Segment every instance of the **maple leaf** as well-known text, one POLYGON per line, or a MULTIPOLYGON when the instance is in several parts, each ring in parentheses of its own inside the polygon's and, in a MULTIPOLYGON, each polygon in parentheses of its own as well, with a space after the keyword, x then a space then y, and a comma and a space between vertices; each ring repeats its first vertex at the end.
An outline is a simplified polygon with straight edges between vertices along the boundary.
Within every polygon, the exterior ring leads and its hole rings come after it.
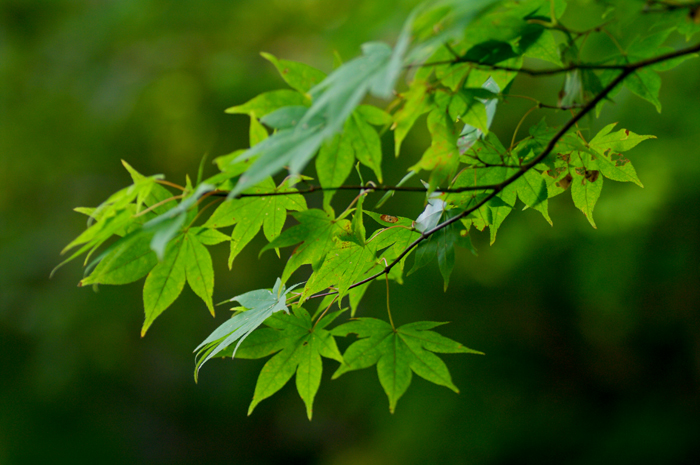
POLYGON ((278 278, 272 290, 262 289, 249 292, 232 298, 229 302, 236 301, 248 310, 239 313, 221 325, 195 349, 197 360, 195 374, 195 380, 197 380, 199 371, 206 362, 238 340, 238 343, 230 356, 235 357, 236 351, 242 342, 269 317, 274 313, 280 311, 289 312, 286 302, 286 295, 300 284, 294 285, 287 290, 278 278))
POLYGON ((268 193, 289 192, 291 195, 275 195, 259 197, 251 197, 229 200, 220 205, 204 226, 211 228, 221 228, 235 224, 231 237, 231 250, 229 258, 229 268, 231 268, 234 260, 247 244, 257 235, 261 228, 268 241, 273 241, 281 232, 289 210, 301 211, 306 209, 306 202, 301 195, 293 193, 295 190, 287 188, 283 184, 276 188, 272 178, 268 178, 246 193, 268 193))
POLYGON ((322 210, 310 209, 294 214, 294 217, 301 223, 286 230, 261 250, 261 254, 268 249, 288 246, 300 243, 293 252, 282 274, 282 281, 285 282, 294 271, 304 264, 311 264, 315 266, 322 263, 328 252, 335 247, 334 238, 342 234, 349 234, 351 225, 350 221, 342 219, 336 219, 322 210))
POLYGON ((446 323, 424 321, 407 324, 395 329, 387 322, 372 318, 359 318, 334 328, 330 333, 336 336, 346 336, 351 333, 357 334, 360 340, 353 343, 343 354, 343 363, 333 375, 333 380, 346 372, 369 367, 376 364, 380 382, 389 399, 390 411, 394 412, 397 401, 403 395, 410 384, 413 372, 430 382, 447 387, 455 392, 460 392, 453 383, 446 364, 433 353, 463 353, 482 354, 430 330, 446 323))
POLYGON ((321 382, 322 368, 321 357, 330 358, 342 363, 343 359, 333 336, 324 328, 345 310, 342 310, 327 314, 314 323, 305 309, 296 307, 291 314, 277 313, 269 317, 264 324, 270 327, 259 329, 237 347, 237 352, 230 346, 220 352, 218 356, 232 356, 235 352, 239 358, 254 359, 262 358, 275 354, 263 367, 258 378, 253 399, 249 407, 248 415, 250 415, 259 402, 271 396, 283 387, 296 372, 296 386, 300 396, 305 404, 309 421, 312 417, 313 402, 321 382))

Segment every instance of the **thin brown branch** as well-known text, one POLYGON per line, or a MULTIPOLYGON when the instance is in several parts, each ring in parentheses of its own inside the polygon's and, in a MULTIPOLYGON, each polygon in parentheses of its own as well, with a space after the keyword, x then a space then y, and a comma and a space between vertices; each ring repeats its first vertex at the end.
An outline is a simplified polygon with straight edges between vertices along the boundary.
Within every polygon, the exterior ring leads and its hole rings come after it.
MULTIPOLYGON (((424 187, 396 186, 388 186, 382 185, 376 186, 348 185, 333 187, 325 187, 312 185, 307 188, 293 191, 277 191, 254 193, 242 193, 235 198, 280 196, 300 194, 303 195, 317 192, 330 191, 339 191, 343 190, 352 191, 365 191, 369 192, 374 191, 382 192, 391 191, 408 192, 425 193, 428 189, 424 187)), ((459 193, 469 191, 487 190, 495 187, 495 185, 485 185, 483 186, 476 186, 448 189, 450 188, 442 189, 439 188, 435 191, 443 193, 459 193)), ((209 196, 224 197, 228 196, 229 191, 221 190, 209 192, 209 196)), ((507 165, 488 165, 491 166, 505 166, 507 165)), ((518 166, 507 166, 510 167, 518 168, 518 166)))
POLYGON ((674 58, 696 52, 700 50, 698 46, 688 48, 679 50, 666 55, 632 63, 616 65, 592 64, 580 63, 558 68, 542 69, 519 68, 481 63, 463 57, 458 59, 438 61, 434 62, 412 65, 408 65, 407 68, 435 66, 442 65, 454 65, 464 63, 468 63, 488 69, 517 72, 527 74, 531 76, 542 76, 559 74, 579 69, 598 70, 634 70, 674 58))

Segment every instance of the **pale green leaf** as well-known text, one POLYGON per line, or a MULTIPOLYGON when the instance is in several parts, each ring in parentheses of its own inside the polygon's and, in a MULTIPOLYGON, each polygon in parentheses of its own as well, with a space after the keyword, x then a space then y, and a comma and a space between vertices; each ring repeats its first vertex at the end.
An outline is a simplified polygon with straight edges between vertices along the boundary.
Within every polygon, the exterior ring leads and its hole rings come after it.
POLYGON ((321 356, 316 346, 317 342, 315 336, 311 336, 306 344, 302 344, 298 351, 298 366, 296 374, 296 384, 299 394, 306 406, 308 420, 312 420, 313 402, 321 382, 322 368, 321 356))
POLYGON ((249 141, 251 148, 264 140, 268 138, 269 135, 267 131, 264 127, 258 120, 255 116, 251 116, 250 120, 249 137, 249 141))
POLYGON ((207 248, 199 241, 199 237, 190 231, 184 237, 183 251, 186 262, 186 275, 187 281, 191 289, 204 301, 212 316, 214 316, 214 310, 212 298, 214 285, 214 274, 212 260, 207 248))
POLYGON ((168 244, 163 260, 155 266, 147 276, 143 290, 143 297, 145 313, 145 320, 140 335, 144 336, 150 326, 157 317, 176 300, 183 288, 186 281, 186 255, 183 250, 184 241, 182 236, 168 244))
POLYGON ((581 210, 594 228, 597 228, 592 216, 594 207, 601 193, 603 182, 603 177, 599 175, 598 171, 577 170, 573 177, 571 188, 572 196, 575 206, 581 210), (583 176, 579 171, 584 171, 583 176))
POLYGON ((382 160, 381 141, 375 129, 360 116, 355 112, 345 126, 344 137, 347 137, 349 143, 353 148, 355 153, 355 157, 364 165, 373 170, 379 182, 383 182, 381 166, 382 160))
POLYGON ((193 227, 195 228, 190 228, 190 232, 196 235, 198 241, 205 245, 215 245, 223 242, 230 241, 230 236, 220 232, 216 229, 205 227, 193 227))
POLYGON ((275 110, 286 106, 299 105, 304 105, 308 103, 304 95, 295 91, 283 89, 284 90, 278 90, 266 92, 255 97, 244 104, 228 108, 225 113, 236 114, 249 114, 255 117, 260 118, 275 110))
MULTIPOLYGON (((325 188, 342 186, 352 170, 355 158, 354 151, 352 144, 344 131, 323 144, 316 159, 316 169, 318 178, 321 186, 325 188)), ((336 190, 324 190, 323 195, 324 208, 330 206, 330 202, 335 194, 336 190)))

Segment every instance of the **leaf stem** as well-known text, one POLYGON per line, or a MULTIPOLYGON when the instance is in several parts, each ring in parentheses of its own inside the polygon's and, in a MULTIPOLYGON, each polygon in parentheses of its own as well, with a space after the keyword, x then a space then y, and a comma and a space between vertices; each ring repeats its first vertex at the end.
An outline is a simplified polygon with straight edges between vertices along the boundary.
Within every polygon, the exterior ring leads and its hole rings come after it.
POLYGON ((525 120, 534 110, 538 109, 539 105, 538 103, 538 105, 531 107, 522 117, 518 123, 513 133, 510 146, 508 150, 508 153, 512 151, 515 145, 515 141, 519 130, 521 126, 525 120))
POLYGON ((155 182, 160 184, 172 187, 182 191, 186 191, 185 187, 179 185, 166 180, 155 180, 155 182))
POLYGON ((387 310, 389 321, 394 331, 396 330, 392 317, 391 311, 390 308, 390 302, 389 281, 388 274, 389 273, 385 274, 386 289, 387 301, 387 310))
POLYGON ((169 198, 163 200, 138 213, 138 214, 134 215, 135 218, 138 217, 142 216, 167 203, 176 200, 184 198, 184 194, 181 195, 176 195, 169 198))
POLYGON ((338 295, 336 295, 329 305, 327 307, 316 320, 310 332, 313 332, 316 326, 323 317, 328 311, 331 307, 336 301, 338 297, 338 295))

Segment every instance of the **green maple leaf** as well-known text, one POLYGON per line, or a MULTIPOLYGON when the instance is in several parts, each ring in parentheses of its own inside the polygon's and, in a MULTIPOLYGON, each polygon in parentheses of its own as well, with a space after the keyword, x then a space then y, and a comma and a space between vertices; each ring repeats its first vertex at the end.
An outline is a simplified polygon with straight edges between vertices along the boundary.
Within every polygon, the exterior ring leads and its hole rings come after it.
POLYGON ((205 339, 195 350, 197 357, 195 376, 195 380, 197 380, 199 369, 210 359, 238 340, 238 343, 230 356, 235 357, 236 350, 245 339, 268 318, 274 313, 280 311, 289 312, 286 302, 286 295, 294 289, 298 284, 286 289, 278 278, 272 290, 262 289, 249 292, 232 298, 229 302, 236 301, 248 310, 236 315, 224 323, 205 339))
POLYGON ((342 363, 343 359, 333 336, 325 329, 342 311, 335 312, 324 317, 314 325, 307 311, 302 308, 296 308, 293 315, 282 315, 273 317, 275 329, 270 329, 267 338, 272 339, 269 334, 276 334, 275 342, 268 342, 268 346, 275 344, 275 351, 280 350, 263 366, 257 381, 253 399, 249 407, 248 414, 250 415, 259 402, 271 396, 284 386, 296 372, 296 388, 305 405, 308 417, 311 421, 313 410, 313 401, 320 385, 322 373, 322 357, 330 358, 342 363))
MULTIPOLYGON (((275 195, 264 197, 250 197, 228 200, 218 207, 206 223, 204 227, 219 228, 236 224, 231 236, 231 250, 229 258, 229 268, 231 268, 234 260, 243 249, 258 233, 262 227, 266 238, 271 241, 280 235, 289 210, 300 211, 307 209, 305 199, 300 194, 291 194, 289 195, 275 195)), ((267 178, 262 182, 246 193, 296 192, 295 190, 284 187, 284 183, 277 188, 271 178, 267 178)))
POLYGON ((410 384, 413 372, 430 382, 447 387, 455 392, 460 392, 453 383, 446 364, 433 353, 465 353, 482 354, 430 330, 445 323, 423 321, 409 324, 394 329, 389 323, 373 318, 360 318, 334 328, 330 333, 337 336, 346 336, 351 333, 357 334, 360 340, 352 344, 343 355, 343 363, 333 375, 333 380, 346 372, 369 367, 376 364, 380 382, 389 399, 390 411, 394 412, 397 401, 403 395, 410 384))
POLYGON ((643 141, 655 137, 650 135, 638 135, 626 129, 622 129, 615 132, 611 132, 616 124, 615 122, 603 128, 589 143, 590 148, 596 151, 597 166, 605 177, 616 181, 627 182, 633 182, 643 188, 643 186, 637 175, 635 170, 630 161, 621 155, 620 152, 628 151, 643 141))
POLYGON ((94 284, 126 284, 136 281, 146 275, 158 263, 155 252, 150 248, 151 237, 146 234, 135 232, 122 238, 110 246, 98 259, 93 271, 80 282, 79 286, 94 284))
MULTIPOLYGON (((212 300, 214 284, 214 274, 212 260, 208 250, 199 239, 201 229, 188 230, 171 241, 167 246, 163 260, 155 265, 147 276, 143 290, 143 295, 145 318, 141 333, 143 337, 155 319, 175 301, 182 291, 186 282, 191 288, 205 303, 213 317, 214 311, 212 300)), ((116 269, 115 273, 123 274, 125 270, 116 269)), ((149 260, 149 256, 145 255, 140 261, 149 260)), ((136 251, 143 252, 141 247, 134 247, 136 251)), ((99 272, 99 265, 95 272, 99 272)), ((124 255, 130 256, 128 252, 124 255)))
MULTIPOLYGON (((264 322, 269 328, 260 328, 234 348, 230 345, 216 352, 218 356, 231 356, 236 355, 240 358, 257 359, 276 354, 263 366, 257 381, 254 396, 248 411, 249 416, 259 402, 279 391, 296 372, 296 385, 300 396, 305 403, 308 419, 312 418, 313 402, 321 381, 322 369, 321 357, 330 358, 342 363, 343 359, 333 336, 325 329, 343 310, 326 315, 314 324, 307 311, 302 308, 295 308, 293 314, 279 313, 272 314, 264 322)), ((270 296, 264 296, 265 303, 261 306, 282 306, 282 299, 276 305, 270 296)), ((208 350, 208 346, 200 344, 200 352, 208 350)), ((236 318, 256 310, 252 309, 240 314, 236 318)), ((262 310, 261 316, 270 311, 262 310)))
POLYGON ((262 52, 261 55, 275 66, 279 72, 281 76, 289 86, 304 94, 326 78, 326 74, 319 70, 306 64, 277 58, 271 54, 262 52))
MULTIPOLYGON (((389 215, 383 215, 365 210, 364 213, 381 225, 387 227, 375 231, 369 241, 376 250, 384 250, 381 254, 382 264, 387 264, 393 262, 409 245, 420 237, 420 233, 413 228, 413 222, 410 218, 397 217, 389 215)), ((400 261, 390 272, 389 277, 396 280, 397 282, 402 283, 402 275, 408 254, 407 253, 400 261)), ((355 308, 353 306, 353 317, 355 308)))
POLYGON ((399 96, 405 100, 404 106, 394 114, 395 155, 398 157, 402 143, 408 133, 418 119, 421 115, 430 111, 433 100, 432 93, 429 93, 429 84, 426 82, 414 82, 406 92, 399 96))
POLYGON ((244 104, 232 107, 227 109, 225 113, 234 114, 248 114, 252 117, 260 118, 278 109, 286 106, 303 105, 308 103, 304 95, 296 91, 285 89, 266 92, 255 97, 244 104))
POLYGON ((135 170, 128 163, 121 161, 132 177, 133 184, 114 193, 104 202, 96 208, 92 209, 81 208, 76 211, 87 214, 90 218, 87 229, 65 247, 60 254, 64 254, 75 247, 82 246, 52 270, 52 274, 62 266, 83 254, 87 252, 86 263, 94 252, 114 235, 124 236, 140 227, 147 220, 167 211, 169 207, 162 202, 173 197, 168 190, 155 182, 163 176, 156 176, 146 177, 135 170), (140 214, 145 207, 152 207, 151 211, 140 214))
POLYGON ((320 264, 331 249, 335 247, 335 238, 340 235, 350 234, 351 224, 348 220, 335 218, 331 215, 319 209, 311 209, 292 214, 300 223, 288 229, 262 249, 261 253, 272 248, 279 248, 299 244, 292 254, 285 267, 281 278, 284 283, 294 271, 304 264, 320 264))
POLYGON ((572 182, 571 187, 572 198, 576 207, 582 211, 593 227, 598 229, 593 219, 593 210, 602 190, 603 181, 603 177, 598 175, 598 171, 583 169, 576 169, 572 182))
POLYGON ((374 260, 376 249, 370 244, 360 246, 353 242, 342 242, 337 243, 335 248, 331 249, 328 253, 320 268, 314 271, 306 285, 301 299, 302 301, 312 294, 332 286, 337 289, 339 302, 345 296, 352 284, 380 269, 374 260))
POLYGON ((163 259, 151 270, 146 279, 143 290, 143 295, 145 319, 141 332, 142 338, 154 320, 178 298, 186 281, 187 267, 185 255, 183 251, 183 236, 179 236, 170 242, 165 250, 163 259))

